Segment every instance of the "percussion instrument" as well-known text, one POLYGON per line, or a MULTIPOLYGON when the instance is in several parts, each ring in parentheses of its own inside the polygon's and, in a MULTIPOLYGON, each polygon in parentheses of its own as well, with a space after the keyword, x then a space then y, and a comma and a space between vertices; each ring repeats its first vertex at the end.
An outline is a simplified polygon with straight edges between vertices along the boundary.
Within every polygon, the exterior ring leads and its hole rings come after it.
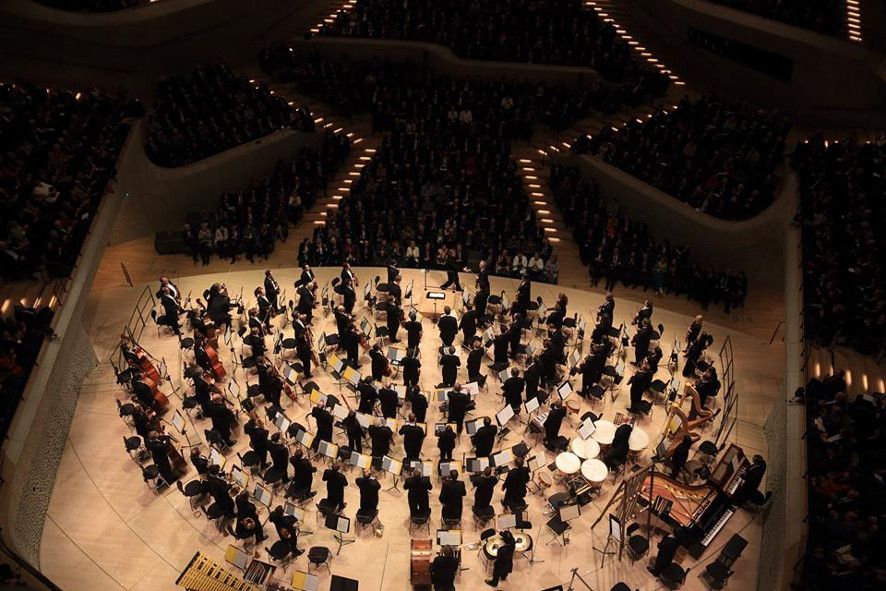
POLYGON ((603 483, 606 479, 608 475, 608 468, 602 461, 595 459, 589 459, 582 462, 581 469, 582 476, 591 483, 598 485, 603 483))
POLYGON ((569 444, 569 450, 582 460, 586 460, 595 458, 599 455, 600 447, 596 441, 592 439, 584 440, 580 437, 576 437, 571 440, 569 444))
POLYGON ((580 469, 581 465, 581 461, 578 456, 570 452, 561 452, 556 458, 555 462, 556 466, 560 472, 566 475, 571 475, 577 473, 580 469))
POLYGON ((201 553, 197 552, 176 580, 175 584, 189 591, 259 591, 260 587, 243 579, 229 571, 220 564, 201 553))
POLYGON ((593 423, 595 426, 595 431, 591 436, 598 444, 607 446, 611 444, 614 438, 616 427, 611 421, 601 419, 593 423))
POLYGON ((571 398, 565 401, 565 405, 568 411, 572 414, 577 414, 580 412, 581 408, 579 401, 571 398))
POLYGON ((646 449, 649 444, 649 437, 647 433, 641 429, 635 426, 632 430, 628 442, 630 452, 640 452, 646 449))
POLYGON ((537 471, 534 479, 536 483, 541 490, 547 489, 553 486, 553 480, 552 475, 548 473, 543 471, 537 471))
MULTIPOLYGON (((533 539, 530 535, 524 532, 514 532, 513 535, 515 539, 515 552, 523 553, 532 550, 534 544, 533 539)), ((497 557, 498 550, 503 544, 502 538, 497 534, 487 540, 483 547, 484 554, 489 560, 493 560, 497 557)))
POLYGON ((410 570, 410 581, 413 586, 423 585, 430 587, 431 583, 430 569, 432 558, 432 540, 428 539, 411 539, 410 570))

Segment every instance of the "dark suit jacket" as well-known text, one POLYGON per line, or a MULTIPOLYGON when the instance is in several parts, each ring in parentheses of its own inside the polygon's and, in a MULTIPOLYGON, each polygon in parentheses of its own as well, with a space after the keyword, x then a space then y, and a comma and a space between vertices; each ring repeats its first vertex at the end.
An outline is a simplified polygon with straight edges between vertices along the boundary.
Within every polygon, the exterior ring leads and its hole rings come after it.
POLYGON ((461 517, 463 506, 463 498, 466 494, 466 491, 464 482, 447 478, 442 484, 439 500, 443 506, 443 516, 447 518, 456 519, 461 517))

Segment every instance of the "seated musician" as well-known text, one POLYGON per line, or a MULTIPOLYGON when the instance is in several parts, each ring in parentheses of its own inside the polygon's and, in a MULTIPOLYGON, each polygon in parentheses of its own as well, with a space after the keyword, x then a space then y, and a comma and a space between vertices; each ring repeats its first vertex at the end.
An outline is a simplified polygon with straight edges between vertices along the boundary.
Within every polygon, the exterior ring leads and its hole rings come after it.
POLYGON ((131 382, 134 397, 137 403, 144 409, 150 409, 154 406, 155 402, 152 388, 148 384, 144 382, 142 376, 140 375, 131 382))
POLYGON ((203 370, 211 375, 212 373, 213 365, 205 349, 205 340, 199 336, 195 338, 194 351, 195 361, 203 370))
POLYGON ((244 344, 249 346, 252 353, 250 357, 255 358, 264 356, 268 350, 259 327, 255 326, 250 326, 250 334, 246 335, 243 340, 244 344))
POLYGON ((767 491, 765 495, 758 490, 766 470, 766 463, 762 456, 754 454, 751 465, 746 469, 743 480, 736 491, 733 496, 733 501, 735 505, 740 507, 744 505, 749 501, 757 505, 761 505, 771 496, 771 492, 767 491))
POLYGON ((430 573, 434 591, 455 591, 455 578, 459 571, 459 559, 454 556, 454 549, 450 546, 443 546, 441 550, 441 554, 435 557, 430 567, 430 573))
POLYGON ((646 566, 650 573, 657 577, 672 563, 677 551, 681 545, 681 540, 682 536, 679 529, 672 534, 666 536, 661 539, 658 544, 658 553, 652 565, 646 566))
POLYGON ((129 365, 135 367, 140 367, 141 361, 137 353, 137 349, 129 338, 125 336, 121 338, 120 349, 122 355, 129 365))
POLYGON ((235 536, 239 539, 244 539, 254 535, 257 543, 262 541, 266 538, 257 510, 256 506, 250 499, 249 492, 243 491, 235 499, 237 514, 235 529, 235 536))
POLYGON ((633 427, 633 423, 626 423, 619 426, 616 430, 612 443, 602 459, 610 470, 615 469, 626 462, 629 451, 629 440, 633 427))
POLYGON ((171 443, 170 437, 157 431, 151 431, 146 442, 146 446, 150 453, 153 461, 157 467, 160 475, 167 484, 171 484, 178 480, 178 476, 172 466, 169 455, 171 443))

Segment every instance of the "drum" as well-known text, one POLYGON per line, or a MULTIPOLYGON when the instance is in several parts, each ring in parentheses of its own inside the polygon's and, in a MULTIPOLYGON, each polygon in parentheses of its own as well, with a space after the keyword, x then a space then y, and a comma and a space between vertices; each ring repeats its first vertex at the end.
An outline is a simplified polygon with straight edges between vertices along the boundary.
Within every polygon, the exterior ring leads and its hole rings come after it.
POLYGON ((588 459, 583 462, 581 466, 581 472, 583 477, 592 484, 599 485, 605 481, 608 475, 608 468, 602 461, 595 459, 588 459))
POLYGON ((592 439, 584 440, 579 437, 571 439, 568 449, 582 460, 586 460, 595 458, 599 455, 600 447, 596 441, 592 439))
POLYGON ((545 490, 553 486, 553 478, 550 474, 546 472, 538 471, 535 476, 535 481, 541 490, 545 490))
MULTIPOLYGON (((513 533, 515 540, 515 552, 523 553, 532 550, 534 543, 532 538, 529 534, 522 532, 517 533, 513 533)), ((483 548, 484 554, 488 560, 493 560, 497 557, 498 549, 503 545, 501 537, 497 535, 488 539, 483 548)))
POLYGON ((594 423, 595 431, 591 436, 599 445, 611 445, 614 438, 616 427, 611 421, 600 419, 594 423))
POLYGON ((570 452, 561 452, 556 458, 555 462, 559 471, 565 475, 571 475, 577 473, 580 469, 581 465, 581 461, 578 456, 570 452))
POLYGON ((632 430, 628 442, 630 452, 640 452, 646 449, 649 444, 649 437, 647 433, 641 429, 635 426, 632 430))
POLYGON ((571 398, 565 401, 565 405, 570 414, 577 414, 580 412, 581 408, 579 401, 573 398, 571 398))

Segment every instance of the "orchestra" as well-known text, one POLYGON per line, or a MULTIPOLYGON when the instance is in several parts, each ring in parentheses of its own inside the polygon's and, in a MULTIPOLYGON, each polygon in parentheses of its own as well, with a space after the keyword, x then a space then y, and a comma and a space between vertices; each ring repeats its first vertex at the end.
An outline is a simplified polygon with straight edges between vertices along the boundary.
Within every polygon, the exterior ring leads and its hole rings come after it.
MULTIPOLYGON (((434 392, 422 385, 421 337, 426 323, 414 306, 404 310, 400 271, 392 264, 387 270, 387 283, 364 311, 355 309, 358 278, 348 263, 342 265, 332 307, 318 309, 318 281, 313 269, 304 264, 288 309, 294 337, 282 349, 294 349, 294 355, 282 355, 281 289, 270 269, 252 293, 252 302, 231 298, 224 283, 213 283, 194 306, 168 278, 161 277, 157 296, 165 322, 187 311, 189 324, 172 332, 182 341, 185 397, 193 400, 194 421, 202 421, 210 446, 225 455, 236 445, 241 411, 249 419, 243 425, 255 478, 277 486, 288 499, 310 498, 318 461, 331 460, 321 472, 327 488, 322 510, 338 513, 345 509, 346 466, 360 466, 356 481, 362 514, 378 514, 380 481, 388 471, 402 481, 411 518, 429 516, 433 479, 422 467, 428 458, 438 461, 440 519, 447 524, 460 523, 467 479, 473 487, 472 514, 495 516, 492 504, 497 494, 505 511, 520 515, 527 505, 531 483, 541 491, 559 479, 575 501, 598 492, 608 478, 618 480, 625 465, 640 464, 636 435, 640 430, 636 417, 607 421, 590 412, 597 431, 581 446, 560 433, 577 431, 578 398, 595 402, 619 384, 630 349, 633 371, 623 384, 630 394, 618 402, 630 414, 644 406, 663 357, 660 324, 653 328, 653 303, 647 300, 633 317, 630 329, 614 322, 615 300, 610 292, 592 315, 595 321, 586 350, 580 315, 568 316, 568 297, 561 292, 550 309, 532 300, 530 280, 520 281, 510 307, 504 294, 489 308, 490 281, 485 261, 476 275, 477 293, 459 308, 446 305, 436 325, 441 340, 433 346, 441 380, 434 392), (541 442, 558 460, 542 469, 503 443, 507 419, 471 415, 477 397, 498 397, 516 416, 532 405, 526 433, 539 432, 541 439, 526 438, 517 446, 541 442), (331 373, 335 359, 336 380, 354 388, 333 394, 311 380, 331 373), (473 454, 463 466, 456 453, 466 428, 473 454), (385 335, 372 334, 371 315, 384 316, 385 335), (436 453, 425 447, 429 426, 437 438, 436 453), (577 455, 579 468, 568 470, 562 454, 577 455), (293 409, 307 405, 310 411, 300 424, 293 409), (402 453, 402 469, 385 463, 402 453), (344 452, 328 451, 338 436, 344 452), (509 452, 503 471, 498 460, 503 450, 509 452), (324 325, 329 327, 318 343, 313 337, 324 325), (222 334, 232 353, 219 348, 222 334), (428 425, 428 415, 446 422, 428 425), (457 336, 465 350, 464 369, 457 336), (405 329, 405 347, 397 336, 405 329), (233 338, 242 344, 238 357, 233 338), (279 334, 272 346, 266 337, 279 334), (368 357, 368 369, 358 373, 368 357), (347 398, 358 401, 353 410, 347 398)), ((665 465, 665 472, 656 473, 641 501, 658 512, 663 499, 675 504, 668 515, 676 529, 662 541, 649 571, 658 575, 679 547, 697 538, 708 542, 737 506, 762 499, 759 489, 766 466, 760 455, 717 482, 697 484, 699 471, 690 471, 692 450, 720 409, 708 409, 721 387, 716 370, 704 354, 713 341, 698 316, 691 324, 679 351, 684 357, 682 393, 666 402, 669 424, 674 421, 652 461, 665 465)), ((176 482, 188 467, 160 418, 171 404, 161 389, 163 366, 131 338, 123 336, 119 345, 125 387, 133 402, 132 423, 164 482, 176 482)), ((218 511, 235 519, 231 532, 237 539, 264 539, 263 521, 230 472, 192 446, 190 457, 218 511)), ((411 582, 426 581, 437 589, 455 589, 461 557, 459 546, 441 544, 436 554, 432 546, 413 545, 411 582)), ((533 539, 525 532, 503 528, 483 544, 482 551, 492 564, 488 585, 495 586, 513 570, 515 553, 529 552, 533 539)), ((279 507, 270 514, 278 537, 298 553, 298 525, 279 507)), ((669 364, 671 375, 681 373, 669 364)))

